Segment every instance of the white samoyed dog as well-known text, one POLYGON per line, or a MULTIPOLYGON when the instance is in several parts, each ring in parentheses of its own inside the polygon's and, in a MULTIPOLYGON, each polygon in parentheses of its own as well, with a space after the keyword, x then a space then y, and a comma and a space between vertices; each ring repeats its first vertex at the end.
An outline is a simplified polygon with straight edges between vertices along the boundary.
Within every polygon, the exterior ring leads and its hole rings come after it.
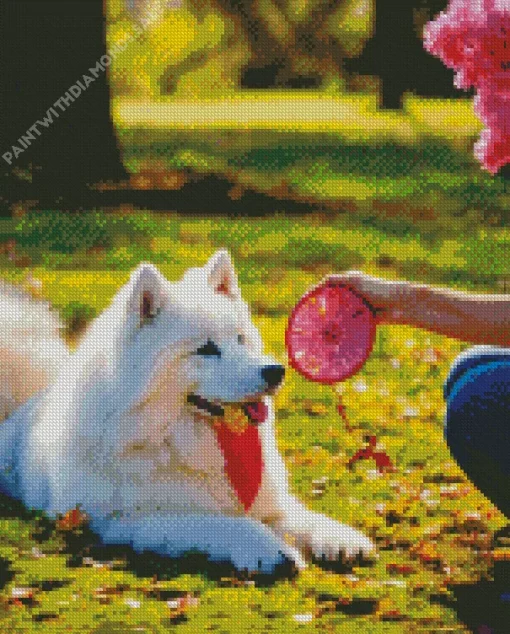
POLYGON ((273 573, 280 564, 304 567, 306 555, 329 560, 373 555, 374 544, 360 532, 309 509, 290 492, 284 462, 277 449, 271 395, 283 380, 284 368, 264 353, 261 338, 241 297, 230 254, 222 249, 203 267, 189 269, 179 282, 170 282, 152 264, 142 263, 113 299, 109 307, 91 323, 74 352, 69 352, 59 335, 60 324, 47 304, 6 285, 0 288, 0 413, 6 418, 0 425, 0 486, 3 492, 53 517, 80 506, 104 544, 130 544, 136 552, 149 551, 177 557, 190 550, 206 553, 212 561, 229 561, 240 570, 273 573))

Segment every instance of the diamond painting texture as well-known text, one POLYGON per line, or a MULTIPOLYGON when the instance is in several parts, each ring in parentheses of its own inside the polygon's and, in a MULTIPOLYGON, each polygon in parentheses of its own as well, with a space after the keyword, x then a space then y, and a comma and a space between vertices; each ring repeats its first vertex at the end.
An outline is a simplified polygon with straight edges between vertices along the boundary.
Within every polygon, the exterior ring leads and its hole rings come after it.
POLYGON ((510 375, 508 41, 510 6, 506 0, 299 0, 0 0, 0 579, 0 632, 181 633, 313 632, 505 634, 510 631, 510 375))

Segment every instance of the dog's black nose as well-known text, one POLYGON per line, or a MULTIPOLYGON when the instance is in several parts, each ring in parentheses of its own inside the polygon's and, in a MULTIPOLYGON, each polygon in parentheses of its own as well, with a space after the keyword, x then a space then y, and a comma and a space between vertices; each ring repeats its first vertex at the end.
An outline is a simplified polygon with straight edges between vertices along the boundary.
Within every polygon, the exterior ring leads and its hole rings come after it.
POLYGON ((285 368, 280 365, 270 365, 263 367, 261 371, 262 377, 267 384, 269 388, 273 388, 279 385, 283 379, 285 372, 285 368))

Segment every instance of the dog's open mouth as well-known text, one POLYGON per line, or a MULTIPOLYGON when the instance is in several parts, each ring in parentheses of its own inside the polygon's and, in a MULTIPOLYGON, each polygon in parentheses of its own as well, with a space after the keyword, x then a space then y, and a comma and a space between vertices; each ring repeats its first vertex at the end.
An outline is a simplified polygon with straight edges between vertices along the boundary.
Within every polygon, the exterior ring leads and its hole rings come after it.
POLYGON ((217 443, 223 454, 225 472, 236 496, 247 512, 257 497, 262 481, 263 461, 261 441, 257 425, 265 421, 268 415, 268 408, 262 399, 244 402, 213 402, 197 394, 191 393, 187 397, 188 403, 193 406, 200 419, 206 419, 211 426, 215 435, 217 443))
POLYGON ((266 420, 268 413, 267 406, 262 400, 240 403, 218 403, 212 402, 201 396, 190 392, 187 398, 188 403, 192 404, 198 409, 212 416, 222 418, 229 417, 237 412, 243 414, 247 418, 249 423, 256 425, 262 423, 266 420))

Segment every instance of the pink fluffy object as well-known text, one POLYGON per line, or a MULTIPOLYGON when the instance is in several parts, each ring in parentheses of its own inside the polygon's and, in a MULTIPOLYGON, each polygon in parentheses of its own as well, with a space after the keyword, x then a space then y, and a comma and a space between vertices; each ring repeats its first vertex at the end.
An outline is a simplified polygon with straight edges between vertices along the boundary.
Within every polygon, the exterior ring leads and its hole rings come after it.
POLYGON ((510 40, 510 0, 451 0, 447 9, 426 25, 424 32, 424 45, 426 50, 441 59, 445 65, 455 71, 455 85, 461 89, 476 88, 475 110, 485 127, 474 148, 475 156, 489 172, 494 174, 504 165, 510 162, 510 40))

